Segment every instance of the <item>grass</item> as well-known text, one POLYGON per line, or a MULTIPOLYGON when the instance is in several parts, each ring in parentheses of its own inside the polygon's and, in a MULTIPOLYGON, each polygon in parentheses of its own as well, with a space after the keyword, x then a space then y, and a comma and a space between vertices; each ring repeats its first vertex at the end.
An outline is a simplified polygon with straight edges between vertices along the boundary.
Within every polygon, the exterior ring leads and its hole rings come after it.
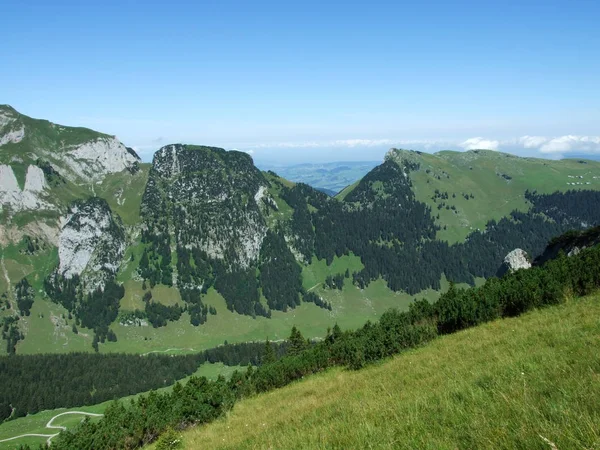
POLYGON ((139 164, 140 169, 136 174, 132 175, 127 171, 123 171, 119 173, 114 173, 106 175, 101 185, 97 186, 95 190, 96 195, 106 199, 112 211, 117 213, 121 218, 125 225, 133 226, 139 224, 141 202, 151 165, 151 164, 139 164))
MULTIPOLYGON (((305 302, 289 312, 273 311, 271 320, 261 317, 254 318, 229 311, 222 296, 211 288, 203 298, 203 302, 216 308, 217 316, 209 315, 207 322, 199 327, 192 326, 189 322, 189 315, 185 312, 179 321, 161 328, 112 325, 119 342, 100 344, 100 352, 145 353, 151 351, 171 349, 173 353, 184 353, 202 350, 220 345, 226 340, 230 343, 257 341, 286 339, 295 324, 307 338, 322 338, 328 327, 338 324, 343 329, 354 329, 360 327, 368 320, 377 320, 387 309, 394 308, 405 310, 415 297, 404 293, 392 292, 383 280, 376 280, 363 290, 353 286, 350 279, 346 279, 343 291, 322 288, 322 284, 327 275, 362 269, 362 265, 358 257, 352 255, 334 259, 329 267, 324 260, 313 259, 310 265, 303 269, 303 281, 305 289, 310 289, 332 304, 332 312, 305 302)), ((143 309, 141 282, 130 280, 125 282, 126 295, 121 304, 123 310, 143 309)), ((153 290, 153 298, 167 304, 172 304, 168 299, 170 294, 178 298, 177 290, 157 285, 153 290), (164 295, 157 294, 162 288, 164 295)), ((440 292, 427 290, 415 296, 433 301, 439 297, 440 292)), ((448 283, 442 278, 442 292, 447 289, 448 283)))
MULTIPOLYGON (((197 327, 191 326, 188 313, 184 313, 178 322, 171 322, 165 327, 158 328, 120 325, 117 321, 111 326, 118 338, 117 342, 100 344, 100 352, 144 353, 171 349, 169 353, 186 353, 204 350, 221 344, 226 340, 230 343, 252 341, 279 340, 288 338, 292 326, 296 325, 307 338, 323 338, 327 328, 337 324, 344 329, 353 329, 361 326, 368 320, 377 320, 389 307, 405 310, 415 297, 436 301, 440 293, 432 290, 427 290, 415 296, 391 291, 383 280, 376 280, 363 290, 357 288, 346 278, 343 291, 325 289, 322 284, 327 276, 361 269, 362 265, 358 257, 352 255, 334 259, 329 267, 324 260, 314 259, 311 264, 303 269, 303 285, 332 304, 332 312, 305 302, 289 312, 274 311, 271 319, 260 317, 254 318, 229 311, 222 296, 212 288, 202 300, 217 309, 217 316, 209 315, 207 323, 197 327)), ((72 333, 73 320, 68 320, 68 312, 61 306, 43 298, 39 292, 28 317, 23 317, 20 322, 26 336, 17 346, 18 354, 45 353, 63 353, 73 351, 92 351, 93 331, 78 327, 79 334, 72 333)), ((27 273, 38 293, 42 288, 43 277, 35 275, 33 263, 38 265, 36 270, 43 270, 44 264, 52 264, 56 255, 48 253, 46 262, 41 258, 32 257, 32 261, 25 260, 23 255, 19 255, 24 264, 13 264, 13 259, 5 260, 13 285, 27 273)), ((124 282, 126 293, 121 303, 121 311, 144 310, 142 283, 131 278, 119 280, 124 282)), ((182 304, 178 289, 157 285, 152 291, 154 300, 167 305, 182 304)), ((10 251, 13 258, 17 259, 18 250, 11 247, 10 251)), ((447 288, 447 281, 442 278, 442 292, 447 288)))
POLYGON ((559 306, 531 312, 518 318, 501 320, 438 339, 427 345, 357 372, 338 368, 313 376, 284 388, 239 402, 227 416, 211 424, 189 430, 182 435, 186 448, 236 449, 365 448, 419 448, 442 449, 473 448, 554 448, 548 443, 554 443, 557 448, 598 448, 600 444, 600 314, 600 296, 596 295, 559 306))
MULTIPOLYGON (((45 428, 49 420, 58 414, 69 411, 80 411, 92 413, 103 413, 106 408, 112 401, 108 401, 96 405, 79 407, 66 409, 62 408, 53 410, 49 410, 0 424, 0 440, 23 434, 54 434, 57 430, 45 428)), ((220 375, 230 377, 233 371, 243 369, 236 366, 226 366, 221 363, 213 364, 207 363, 200 366, 198 370, 193 374, 196 376, 204 376, 210 379, 215 379, 220 375)), ((0 450, 14 449, 23 444, 28 444, 34 448, 45 441, 45 438, 33 437, 27 437, 0 444, 0 450)), ((61 425, 68 428, 77 425, 83 417, 78 415, 67 415, 56 419, 52 425, 61 425)), ((122 400, 126 401, 135 398, 143 394, 138 394, 127 397, 122 400)), ((170 387, 158 389, 158 391, 168 391, 172 389, 172 385, 170 387)), ((180 382, 185 382, 190 377, 187 377, 180 382)))
POLYGON ((462 241, 471 232, 477 229, 484 229, 487 222, 492 219, 498 220, 514 210, 527 211, 530 206, 524 197, 525 190, 549 193, 574 189, 600 189, 600 179, 594 179, 593 176, 600 176, 600 163, 596 161, 584 161, 567 159, 558 161, 533 158, 522 158, 503 153, 484 150, 477 153, 444 151, 433 154, 423 153, 419 154, 400 151, 398 158, 406 158, 420 163, 420 169, 410 173, 416 198, 430 206, 435 217, 439 212, 440 218, 438 224, 447 226, 446 230, 439 230, 437 237, 452 243, 462 241), (449 194, 448 200, 432 200, 436 189, 449 194), (438 206, 442 201, 449 206, 455 206, 457 212, 443 208, 438 211, 438 206), (467 200, 461 195, 473 194, 474 198, 467 200), (567 185, 572 182, 584 183, 576 186, 567 185), (583 179, 568 177, 581 175, 583 179), (509 176, 510 180, 505 179, 502 175, 509 176))

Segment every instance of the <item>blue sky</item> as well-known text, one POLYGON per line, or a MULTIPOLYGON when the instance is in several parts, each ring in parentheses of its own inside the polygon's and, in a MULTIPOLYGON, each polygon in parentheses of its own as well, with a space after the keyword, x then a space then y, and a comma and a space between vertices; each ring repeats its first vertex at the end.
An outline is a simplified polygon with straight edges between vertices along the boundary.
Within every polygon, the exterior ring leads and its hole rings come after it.
POLYGON ((600 2, 572 1, 434 2, 210 2, 63 2, 2 2, 0 103, 9 103, 23 113, 69 125, 86 126, 118 136, 125 144, 137 147, 146 159, 160 146, 176 141, 220 146, 250 151, 257 161, 288 162, 379 159, 390 146, 430 150, 486 147, 523 154, 560 157, 575 153, 600 153, 600 2))

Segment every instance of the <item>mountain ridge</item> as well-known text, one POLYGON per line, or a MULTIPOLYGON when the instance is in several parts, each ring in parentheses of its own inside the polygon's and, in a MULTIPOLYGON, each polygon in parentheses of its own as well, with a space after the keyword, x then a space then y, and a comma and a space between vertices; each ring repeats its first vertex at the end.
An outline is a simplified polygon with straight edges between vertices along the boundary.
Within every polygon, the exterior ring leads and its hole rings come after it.
MULTIPOLYGON (((68 166, 38 161, 37 154, 26 155, 40 183, 28 183, 44 193, 56 194, 48 210, 14 212, 4 209, 0 226, 5 279, 0 278, 0 295, 16 296, 10 287, 26 279, 36 292, 31 315, 21 319, 28 329, 43 329, 40 308, 50 308, 55 315, 72 315, 77 323, 86 322, 78 336, 69 336, 66 318, 60 335, 74 347, 104 344, 109 348, 153 349, 152 339, 175 348, 174 333, 185 333, 192 347, 214 345, 218 335, 230 340, 227 329, 240 322, 250 330, 243 339, 264 338, 265 332, 278 339, 282 324, 301 316, 304 324, 359 324, 378 315, 389 305, 406 307, 416 295, 435 299, 452 282, 472 284, 494 275, 507 253, 521 247, 533 257, 542 252, 549 239, 569 229, 597 224, 600 199, 593 176, 600 164, 591 162, 532 160, 490 151, 444 152, 438 155, 392 148, 382 163, 334 199, 303 183, 292 183, 271 172, 259 171, 249 154, 207 146, 170 144, 156 152, 152 164, 140 164, 131 150, 121 144, 119 151, 132 164, 119 172, 105 173, 102 181, 75 183, 63 176, 68 166), (79 202, 88 223, 113 225, 93 227, 82 233, 68 227, 71 208, 79 202), (142 320, 153 329, 134 330, 125 324, 142 320), (101 261, 79 255, 107 254, 101 261), (208 337, 198 331, 204 326, 215 335, 208 337), (27 249, 39 239, 41 243, 32 253, 27 249), (124 339, 107 344, 115 333, 124 339)), ((2 145, 0 162, 12 160, 20 142, 2 145)), ((59 140, 49 147, 64 148, 59 140)), ((21 162, 12 162, 14 167, 24 167, 21 162)), ((22 348, 33 348, 27 340, 22 348)))

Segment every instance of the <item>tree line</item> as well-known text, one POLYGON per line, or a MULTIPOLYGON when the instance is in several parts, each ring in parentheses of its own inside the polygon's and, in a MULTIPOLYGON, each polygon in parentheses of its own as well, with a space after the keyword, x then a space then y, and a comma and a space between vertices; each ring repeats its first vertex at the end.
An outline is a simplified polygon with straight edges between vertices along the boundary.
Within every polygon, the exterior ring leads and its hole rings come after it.
MULTIPOLYGON (((186 355, 168 355, 152 354, 148 355, 75 353, 66 354, 14 355, 0 357, 0 422, 10 417, 15 418, 45 410, 95 404, 133 394, 171 385, 177 380, 192 374, 202 363, 221 363, 232 366, 241 365, 261 365, 264 353, 264 342, 227 344, 198 353, 186 355)), ((288 344, 284 342, 272 343, 274 353, 278 357, 285 355, 288 344)), ((3 333, 13 333, 12 317, 3 319, 3 333)))
POLYGON ((155 392, 126 404, 117 401, 105 411, 105 416, 98 422, 85 421, 75 429, 64 432, 53 442, 53 449, 84 448, 111 449, 127 449, 138 448, 155 440, 169 428, 181 429, 193 425, 209 422, 223 415, 240 399, 283 386, 293 381, 333 366, 344 366, 350 369, 360 369, 365 365, 424 344, 440 335, 450 333, 498 318, 515 316, 532 309, 559 304, 572 295, 586 295, 600 288, 600 245, 569 258, 563 254, 543 266, 507 274, 501 279, 491 278, 480 288, 458 289, 453 285, 434 305, 422 300, 415 301, 407 311, 388 310, 377 323, 369 322, 356 331, 342 331, 337 325, 327 332, 323 341, 310 345, 302 337, 297 329, 292 329, 289 354, 278 359, 274 356, 269 342, 265 343, 264 364, 257 369, 250 367, 244 372, 235 372, 229 381, 221 377, 215 381, 209 381, 205 378, 193 378, 185 385, 177 384, 172 392, 160 394, 155 392))

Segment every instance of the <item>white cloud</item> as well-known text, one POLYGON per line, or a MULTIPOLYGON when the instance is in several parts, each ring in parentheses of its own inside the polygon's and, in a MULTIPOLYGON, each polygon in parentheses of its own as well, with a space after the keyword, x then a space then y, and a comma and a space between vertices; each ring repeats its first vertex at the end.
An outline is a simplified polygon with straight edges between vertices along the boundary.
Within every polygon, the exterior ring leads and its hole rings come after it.
POLYGON ((549 140, 547 137, 541 136, 526 136, 519 137, 518 144, 527 149, 534 148, 539 148, 549 140))
POLYGON ((356 146, 365 147, 370 147, 392 145, 393 141, 386 139, 378 139, 374 140, 370 139, 348 139, 346 140, 339 140, 333 141, 333 146, 352 147, 358 147, 356 146))
POLYGON ((588 136, 566 135, 567 136, 556 137, 549 140, 539 147, 540 153, 553 154, 563 154, 572 152, 587 153, 600 153, 600 136, 588 136))
POLYGON ((413 146, 444 149, 449 147, 456 147, 457 143, 447 139, 443 140, 411 139, 337 139, 339 140, 317 141, 274 142, 268 143, 248 143, 242 145, 247 147, 272 149, 277 148, 303 148, 307 149, 314 148, 326 148, 328 149, 343 148, 386 147, 385 148, 407 146, 413 146))
POLYGON ((466 150, 485 149, 494 150, 498 150, 501 142, 497 140, 487 139, 480 137, 474 137, 466 140, 458 145, 466 150))

